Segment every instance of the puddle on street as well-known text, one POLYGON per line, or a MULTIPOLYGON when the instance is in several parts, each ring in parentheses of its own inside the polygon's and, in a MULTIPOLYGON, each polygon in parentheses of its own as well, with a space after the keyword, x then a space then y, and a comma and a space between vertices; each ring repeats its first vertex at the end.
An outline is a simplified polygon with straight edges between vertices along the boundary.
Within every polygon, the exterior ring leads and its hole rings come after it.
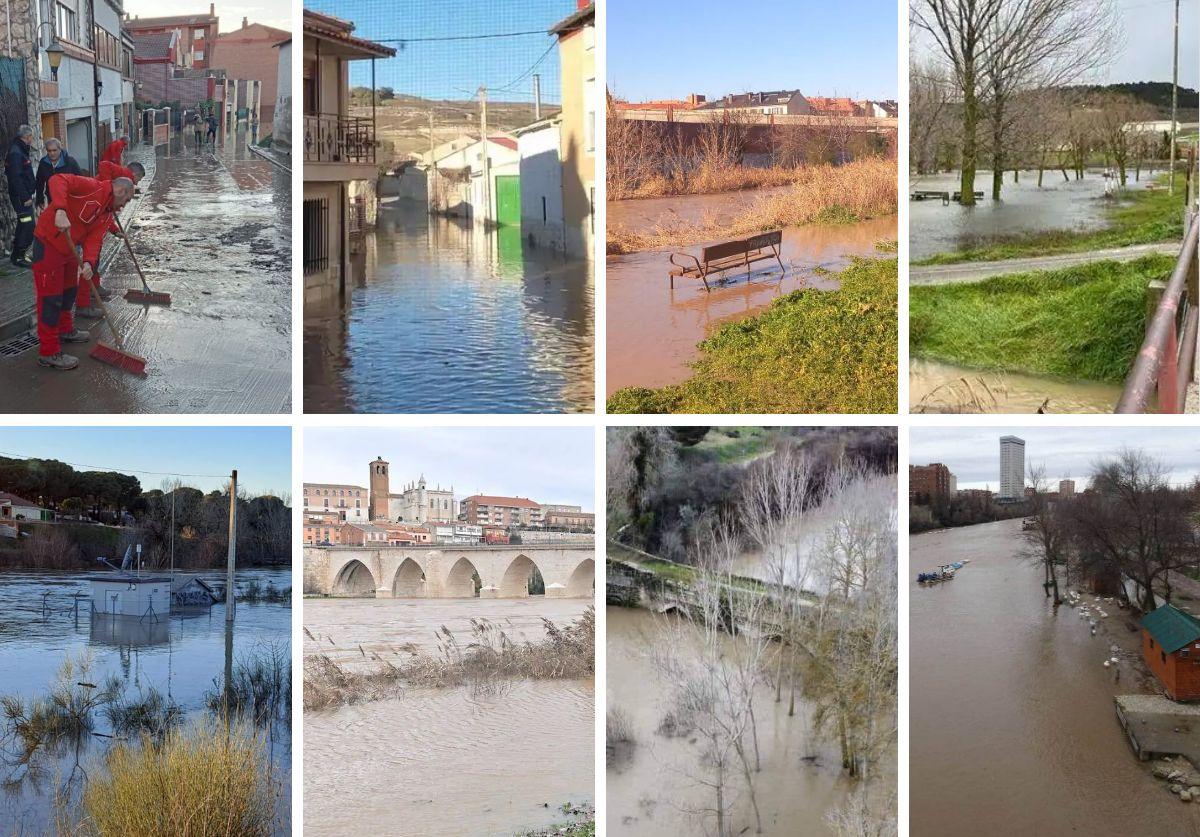
POLYGON ((486 232, 472 223, 428 215, 423 205, 399 202, 380 208, 377 228, 362 237, 362 251, 351 271, 355 275, 343 301, 334 288, 305 292, 305 409, 309 412, 588 412, 594 407, 594 286, 591 265, 528 246, 515 226, 486 232))
MULTIPOLYGON (((1058 169, 1044 172, 1042 188, 1037 188, 1037 171, 1022 171, 1018 183, 1013 184, 1011 173, 1006 173, 1001 202, 991 201, 991 171, 977 171, 974 190, 984 192, 984 197, 973 209, 953 202, 945 207, 940 200, 909 201, 909 225, 910 259, 917 260, 939 253, 960 251, 996 238, 1055 230, 1087 230, 1103 228, 1114 201, 1105 197, 1105 179, 1101 169, 1087 169, 1083 179, 1066 182, 1058 169)), ((914 176, 910 181, 909 194, 917 190, 955 192, 961 187, 958 173, 942 173, 934 175, 914 176)), ((1140 181, 1134 181, 1134 171, 1129 169, 1126 192, 1141 190, 1154 183, 1154 175, 1143 170, 1140 181)))
MULTIPOLYGON (((153 686, 180 706, 186 722, 208 717, 205 695, 219 687, 225 664, 225 605, 174 611, 168 620, 153 625, 134 620, 91 619, 87 597, 81 600, 78 616, 74 609, 75 593, 87 595, 88 585, 80 574, 57 572, 0 572, 0 693, 29 699, 47 694, 64 660, 86 651, 92 657, 91 682, 101 683, 113 675, 123 684, 128 699, 153 686)), ((85 735, 78 748, 70 746, 44 752, 27 766, 10 760, 8 751, 0 761, 0 779, 6 787, 0 797, 0 824, 13 827, 15 833, 42 834, 50 827, 55 776, 67 779, 76 763, 94 774, 110 739, 85 735)), ((233 632, 233 663, 276 647, 290 658, 291 608, 285 604, 239 602, 233 632)), ((275 776, 285 789, 290 786, 291 748, 289 716, 262 729, 275 776)), ((243 570, 236 575, 239 588, 253 581, 282 590, 291 587, 290 570, 243 570)), ((290 833, 290 794, 285 792, 279 811, 281 834, 290 833)), ((112 732, 102 711, 97 714, 96 733, 112 732)), ((223 586, 224 574, 204 571, 195 574, 223 586)))
MULTIPOLYGON (((655 732, 670 707, 669 685, 648 654, 659 639, 659 620, 677 617, 662 617, 638 608, 607 607, 607 711, 618 710, 628 721, 635 743, 607 760, 607 833, 613 837, 667 837, 711 832, 712 789, 701 786, 696 778, 709 775, 700 763, 701 745, 686 737, 668 737, 655 732)), ((774 691, 764 682, 755 701, 762 766, 755 785, 766 835, 833 835, 824 813, 839 806, 855 784, 843 776, 837 748, 813 733, 810 706, 799 700, 796 717, 787 717, 788 701, 774 702, 774 691)), ((748 800, 743 793, 734 804, 740 822, 753 823, 748 800)), ((877 788, 894 781, 894 768, 885 767, 877 788)))
POLYGON ((940 412, 1035 413, 1046 402, 1046 413, 1070 414, 1093 413, 1113 413, 1123 389, 1118 385, 1096 382, 1063 380, 1049 377, 966 368, 913 357, 910 361, 910 401, 913 412, 940 412), (962 383, 963 378, 968 380, 983 409, 972 403, 962 383))
MULTIPOLYGON (((590 680, 513 681, 495 694, 477 694, 466 688, 405 690, 400 697, 304 714, 305 833, 317 835, 386 834, 402 837, 504 837, 566 820, 558 805, 594 801, 594 686, 590 680)), ((322 653, 349 663, 362 658, 358 643, 371 643, 386 660, 396 647, 410 642, 429 652, 436 643, 435 633, 444 623, 457 635, 469 637, 471 617, 492 620, 515 637, 536 641, 544 637, 541 616, 563 625, 581 616, 590 602, 533 597, 519 600, 310 599, 305 602, 304 626, 317 638, 306 640, 305 654, 322 653)))
MULTIPOLYGON (((1113 696, 1138 691, 1128 676, 1117 683, 1102 663, 1109 656, 1111 640, 1089 634, 1087 622, 1071 607, 1052 608, 1041 587, 1041 572, 1022 556, 1021 518, 922 534, 911 537, 911 575, 954 561, 971 560, 950 582, 927 587, 910 584, 910 825, 912 833, 932 837, 1087 834, 1093 837, 1125 837, 1133 834, 1190 837, 1200 833, 1200 811, 1177 800, 1136 758, 1116 716, 1113 696)), ((1125 628, 1112 622, 1129 618, 1113 605, 1105 627, 1125 635, 1125 628)))
MULTIPOLYGON (((606 386, 608 395, 625 386, 657 387, 679 382, 691 375, 687 364, 699 356, 696 345, 721 325, 746 318, 766 308, 774 300, 801 287, 829 291, 837 288, 837 280, 811 273, 816 266, 836 272, 847 265, 853 256, 881 256, 875 244, 896 239, 895 216, 851 225, 811 225, 784 230, 782 252, 786 272, 780 282, 781 271, 775 262, 758 262, 748 282, 744 271, 730 271, 730 282, 706 292, 700 279, 676 279, 674 290, 669 283, 669 248, 607 258, 607 341, 606 386)), ((691 214, 708 212, 717 200, 751 201, 758 198, 750 193, 617 202, 609 204, 609 222, 616 216, 634 220, 638 226, 651 225, 666 212, 691 214)), ((700 245, 678 249, 698 254, 700 245)))

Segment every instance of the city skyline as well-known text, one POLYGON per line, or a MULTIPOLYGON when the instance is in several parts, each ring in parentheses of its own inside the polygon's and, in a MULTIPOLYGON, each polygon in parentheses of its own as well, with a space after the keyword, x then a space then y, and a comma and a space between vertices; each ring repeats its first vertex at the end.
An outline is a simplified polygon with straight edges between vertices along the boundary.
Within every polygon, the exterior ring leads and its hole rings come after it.
POLYGON ((391 491, 395 492, 424 476, 429 486, 453 487, 456 500, 477 494, 528 498, 540 503, 573 504, 594 512, 594 436, 591 428, 452 428, 356 429, 349 436, 344 428, 312 428, 305 430, 303 482, 369 486, 368 464, 378 456, 389 462, 391 491))
POLYGON ((1045 466, 1045 477, 1054 489, 1062 479, 1074 480, 1077 490, 1083 490, 1089 483, 1093 463, 1098 459, 1117 453, 1123 447, 1139 448, 1171 465, 1170 480, 1177 485, 1187 484, 1200 475, 1200 449, 1194 429, 1184 428, 937 428, 913 427, 910 433, 909 462, 916 466, 938 462, 946 465, 956 478, 959 489, 988 489, 999 493, 1000 479, 998 453, 999 437, 1006 435, 1018 436, 1026 441, 1025 465, 1045 466))

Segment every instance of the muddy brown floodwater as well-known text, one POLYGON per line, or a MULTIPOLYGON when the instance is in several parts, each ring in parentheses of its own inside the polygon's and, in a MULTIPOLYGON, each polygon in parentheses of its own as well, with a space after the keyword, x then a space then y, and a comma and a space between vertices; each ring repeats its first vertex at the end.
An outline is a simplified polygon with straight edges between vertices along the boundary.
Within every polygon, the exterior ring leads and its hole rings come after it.
POLYGON ((291 174, 250 153, 241 134, 213 154, 174 142, 158 149, 153 180, 129 229, 132 246, 152 288, 172 294, 170 307, 130 304, 121 297, 126 289, 142 287, 128 255, 120 251, 106 271, 105 284, 119 294, 108 304, 129 350, 148 359, 147 376, 139 378, 87 357, 98 338, 112 342, 108 329, 99 321, 80 321, 92 334, 91 345, 66 348, 81 359, 77 370, 56 374, 37 366, 35 349, 0 361, 0 411, 64 413, 280 413, 291 408, 291 174))
POLYGON ((1073 381, 1044 376, 973 369, 913 357, 910 362, 910 400, 915 412, 963 412, 962 379, 967 379, 990 413, 1035 413, 1044 404, 1047 413, 1112 413, 1121 395, 1121 387, 1114 384, 1088 381, 1073 381), (981 379, 995 397, 994 401, 988 398, 981 379))
MULTIPOLYGON (((659 632, 655 621, 663 618, 643 609, 611 607, 606 609, 607 710, 617 710, 627 718, 636 742, 607 760, 607 833, 611 837, 662 837, 711 833, 713 822, 700 809, 712 808, 711 795, 692 778, 700 769, 700 747, 685 738, 669 738, 655 732, 669 708, 669 687, 648 656, 659 632)), ((787 702, 774 703, 774 692, 764 683, 755 702, 763 766, 756 783, 765 835, 824 835, 833 833, 824 821, 825 812, 840 805, 854 785, 842 775, 837 749, 813 735, 808 708, 802 701, 795 717, 787 718, 787 702)), ((754 828, 748 800, 742 797, 735 806, 735 834, 744 825, 754 828)), ((879 778, 880 785, 895 780, 879 778)))
MULTIPOLYGON (((516 681, 496 694, 476 695, 466 688, 409 690, 399 698, 304 714, 304 833, 316 835, 394 835, 398 837, 506 837, 566 819, 556 808, 564 802, 591 802, 594 798, 594 684, 589 680, 516 681)), ((471 617, 494 620, 516 639, 542 639, 542 616, 562 625, 582 615, 589 601, 531 598, 516 600, 420 600, 312 599, 305 602, 304 623, 317 640, 306 640, 305 653, 328 653, 348 665, 365 665, 358 644, 385 655, 396 646, 411 642, 428 651, 435 647, 435 633, 443 624, 460 637, 469 637, 471 617)))
POLYGON ((910 583, 910 833, 924 837, 1055 835, 1190 837, 1200 834, 1200 811, 1179 801, 1137 761, 1115 715, 1113 695, 1132 691, 1130 683, 1116 684, 1103 664, 1110 641, 1089 634, 1087 622, 1067 606, 1055 611, 1042 592, 1039 571, 1022 557, 1021 519, 922 534, 910 538, 911 574, 953 561, 971 559, 952 581, 928 588, 910 583))
MULTIPOLYGON (((628 386, 657 387, 680 382, 690 375, 688 364, 699 356, 697 344, 722 325, 748 317, 768 307, 772 301, 802 287, 823 290, 836 290, 837 281, 813 273, 814 267, 837 271, 849 264, 851 257, 878 255, 875 244, 897 238, 895 216, 851 225, 812 225, 784 230, 782 257, 786 270, 783 280, 777 263, 758 262, 750 281, 733 271, 730 282, 707 293, 699 280, 677 279, 674 290, 670 288, 668 255, 674 249, 698 253, 701 245, 639 252, 607 258, 607 337, 606 394, 628 386)), ((753 192, 612 202, 608 203, 608 223, 650 229, 658 222, 709 216, 718 220, 741 211, 749 203, 772 190, 753 192)))

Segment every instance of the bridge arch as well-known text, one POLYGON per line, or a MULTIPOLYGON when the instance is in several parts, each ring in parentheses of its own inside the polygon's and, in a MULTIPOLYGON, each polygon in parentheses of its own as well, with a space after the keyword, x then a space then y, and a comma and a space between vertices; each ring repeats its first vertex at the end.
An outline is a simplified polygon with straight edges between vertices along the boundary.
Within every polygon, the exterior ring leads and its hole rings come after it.
POLYGON ((575 598, 593 598, 595 589, 595 561, 591 558, 586 558, 577 565, 571 574, 567 582, 565 596, 575 598))
POLYGON ((510 561, 499 582, 498 596, 502 598, 520 598, 529 596, 529 582, 536 571, 542 578, 544 587, 545 575, 534 561, 524 554, 519 554, 510 561))
POLYGON ((351 559, 339 570, 332 586, 332 596, 373 596, 377 586, 373 573, 363 562, 356 559, 351 559))
POLYGON ((447 575, 444 586, 444 597, 463 598, 477 597, 479 593, 479 573, 474 564, 465 556, 459 558, 452 566, 447 575))
POLYGON ((419 564, 411 558, 405 558, 396 571, 393 579, 392 594, 394 598, 422 598, 426 596, 426 577, 425 573, 419 564))

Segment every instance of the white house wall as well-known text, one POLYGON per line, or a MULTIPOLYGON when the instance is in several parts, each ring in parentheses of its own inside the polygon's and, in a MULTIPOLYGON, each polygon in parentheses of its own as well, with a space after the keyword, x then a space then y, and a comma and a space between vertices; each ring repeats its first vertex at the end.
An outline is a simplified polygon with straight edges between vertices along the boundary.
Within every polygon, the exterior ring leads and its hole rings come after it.
POLYGON ((562 165, 560 157, 560 133, 558 124, 554 124, 544 129, 521 134, 518 139, 520 162, 519 167, 521 195, 521 221, 522 235, 536 246, 547 249, 562 250, 565 245, 562 187, 562 165))

